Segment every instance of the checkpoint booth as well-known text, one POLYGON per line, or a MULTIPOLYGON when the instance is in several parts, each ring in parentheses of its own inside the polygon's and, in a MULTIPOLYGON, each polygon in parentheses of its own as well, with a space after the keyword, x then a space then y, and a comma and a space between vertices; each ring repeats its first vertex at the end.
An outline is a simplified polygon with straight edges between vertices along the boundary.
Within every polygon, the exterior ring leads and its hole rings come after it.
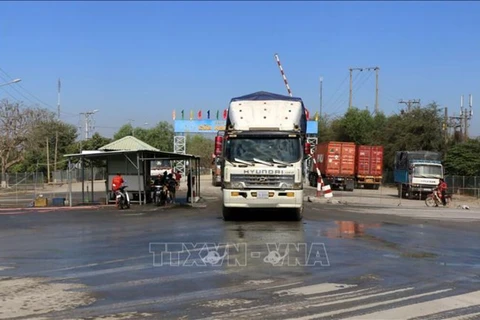
POLYGON ((198 182, 194 186, 197 195, 200 195, 199 163, 200 157, 192 155, 161 151, 132 136, 127 136, 123 138, 106 145, 96 150, 84 151, 78 154, 71 154, 65 155, 69 163, 68 167, 70 172, 72 168, 80 168, 82 171, 94 168, 93 163, 95 161, 102 160, 106 168, 106 176, 103 190, 94 190, 94 185, 99 185, 94 183, 92 173, 92 181, 86 181, 82 178, 80 191, 73 191, 71 175, 68 179, 69 187, 69 198, 68 202, 71 207, 73 202, 86 204, 86 199, 94 200, 97 193, 102 191, 105 202, 100 204, 111 204, 115 203, 115 196, 111 190, 112 180, 114 176, 120 173, 125 181, 127 188, 126 190, 129 194, 131 198, 131 203, 142 205, 151 202, 151 196, 150 184, 151 178, 151 166, 152 162, 160 160, 169 160, 176 161, 185 160, 192 164, 190 168, 192 174, 198 182))

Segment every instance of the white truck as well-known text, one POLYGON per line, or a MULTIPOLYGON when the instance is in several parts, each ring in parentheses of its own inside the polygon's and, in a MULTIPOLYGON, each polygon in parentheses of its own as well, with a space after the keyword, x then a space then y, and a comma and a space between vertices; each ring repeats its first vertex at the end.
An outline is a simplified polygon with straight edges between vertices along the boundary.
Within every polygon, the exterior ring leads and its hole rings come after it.
POLYGON ((421 199, 434 190, 438 186, 440 178, 444 178, 444 169, 441 162, 442 154, 438 152, 424 151, 397 151, 395 159, 394 175, 395 183, 397 183, 398 193, 399 197, 413 199, 421 199))
POLYGON ((234 210, 240 213, 248 209, 266 208, 288 210, 296 221, 302 220, 303 210, 303 184, 305 172, 303 168, 303 164, 310 147, 306 140, 306 110, 302 99, 262 91, 231 99, 228 112, 223 140, 223 147, 221 167, 222 173, 223 213, 224 220, 232 220, 234 216, 234 210))

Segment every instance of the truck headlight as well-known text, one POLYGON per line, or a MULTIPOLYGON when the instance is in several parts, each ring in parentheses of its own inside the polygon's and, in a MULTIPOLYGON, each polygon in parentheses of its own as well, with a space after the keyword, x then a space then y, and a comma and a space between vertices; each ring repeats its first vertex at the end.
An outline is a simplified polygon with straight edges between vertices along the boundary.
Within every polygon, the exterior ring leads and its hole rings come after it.
POLYGON ((228 189, 244 189, 245 187, 245 183, 243 182, 224 182, 224 187, 228 189))
POLYGON ((300 189, 302 185, 302 183, 294 183, 282 182, 279 187, 282 189, 300 189))
POLYGON ((281 182, 283 183, 280 183, 279 187, 282 189, 292 189, 293 187, 293 183, 281 182))

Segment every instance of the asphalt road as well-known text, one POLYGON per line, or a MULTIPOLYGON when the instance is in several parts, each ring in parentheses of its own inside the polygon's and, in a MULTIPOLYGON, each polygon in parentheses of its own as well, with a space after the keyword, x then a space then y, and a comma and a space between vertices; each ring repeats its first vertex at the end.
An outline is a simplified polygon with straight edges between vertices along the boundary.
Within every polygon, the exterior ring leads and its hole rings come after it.
POLYGON ((108 210, 77 210, 0 215, 0 318, 39 319, 294 319, 469 319, 480 318, 480 275, 479 222, 449 222, 388 215, 389 206, 371 208, 365 206, 307 203, 304 221, 297 222, 256 212, 243 221, 225 222, 221 219, 220 203, 212 196, 203 208, 178 207, 165 210, 149 206, 124 211, 108 210))

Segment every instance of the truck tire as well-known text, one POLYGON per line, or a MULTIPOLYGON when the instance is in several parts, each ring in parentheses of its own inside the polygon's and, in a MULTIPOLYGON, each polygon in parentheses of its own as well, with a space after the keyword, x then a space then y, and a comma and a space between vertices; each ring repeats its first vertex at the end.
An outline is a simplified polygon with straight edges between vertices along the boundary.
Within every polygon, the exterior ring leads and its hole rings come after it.
POLYGON ((234 214, 233 209, 228 207, 222 206, 222 213, 224 221, 232 221, 234 217, 234 214))

